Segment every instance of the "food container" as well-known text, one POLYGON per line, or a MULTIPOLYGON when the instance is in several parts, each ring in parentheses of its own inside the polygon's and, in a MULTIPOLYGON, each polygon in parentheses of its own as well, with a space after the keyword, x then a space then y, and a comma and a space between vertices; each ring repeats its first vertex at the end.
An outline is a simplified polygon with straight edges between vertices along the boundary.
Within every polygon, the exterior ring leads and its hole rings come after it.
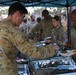
POLYGON ((54 57, 44 60, 36 60, 32 61, 29 63, 31 72, 31 75, 50 75, 63 74, 64 73, 64 75, 65 75, 65 73, 71 73, 76 72, 76 65, 72 58, 71 57, 57 56, 58 57, 54 57))

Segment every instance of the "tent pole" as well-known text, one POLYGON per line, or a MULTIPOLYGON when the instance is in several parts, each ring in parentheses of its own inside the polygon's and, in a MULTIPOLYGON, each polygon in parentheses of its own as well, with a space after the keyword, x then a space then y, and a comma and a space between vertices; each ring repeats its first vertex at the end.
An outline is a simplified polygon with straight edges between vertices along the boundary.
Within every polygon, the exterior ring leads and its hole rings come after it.
POLYGON ((67 32, 68 38, 68 42, 71 42, 71 22, 70 17, 71 7, 67 7, 67 32))

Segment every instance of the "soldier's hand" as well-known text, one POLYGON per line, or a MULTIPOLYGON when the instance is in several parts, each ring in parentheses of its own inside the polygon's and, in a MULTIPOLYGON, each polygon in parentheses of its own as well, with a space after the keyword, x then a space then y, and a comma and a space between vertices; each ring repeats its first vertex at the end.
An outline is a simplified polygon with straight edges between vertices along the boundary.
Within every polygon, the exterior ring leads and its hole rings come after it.
POLYGON ((53 46, 54 51, 55 50, 59 50, 59 46, 53 46))
POLYGON ((76 53, 75 51, 72 55, 72 57, 76 62, 76 53))
POLYGON ((31 43, 35 40, 30 39, 29 40, 31 43))
POLYGON ((47 41, 44 43, 49 44, 51 43, 51 40, 45 40, 47 41))
POLYGON ((68 42, 63 46, 67 47, 71 47, 71 43, 69 42, 68 42))

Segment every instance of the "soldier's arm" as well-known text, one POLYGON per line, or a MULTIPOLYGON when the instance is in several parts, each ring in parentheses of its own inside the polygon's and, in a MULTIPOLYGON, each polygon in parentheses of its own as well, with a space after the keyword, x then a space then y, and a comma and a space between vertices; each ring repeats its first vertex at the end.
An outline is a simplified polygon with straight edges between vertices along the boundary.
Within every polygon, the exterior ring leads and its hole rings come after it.
MULTIPOLYGON (((40 58, 40 54, 41 55, 43 54, 39 52, 40 51, 36 49, 35 45, 31 44, 28 40, 29 39, 25 38, 23 34, 19 32, 17 33, 15 33, 13 37, 13 41, 12 42, 14 46, 24 54, 30 57, 32 57, 38 59, 42 59, 43 58, 44 60, 45 57, 40 58), (38 53, 39 53, 39 54, 38 55, 38 53)), ((52 55, 47 55, 46 58, 50 57, 52 55)))

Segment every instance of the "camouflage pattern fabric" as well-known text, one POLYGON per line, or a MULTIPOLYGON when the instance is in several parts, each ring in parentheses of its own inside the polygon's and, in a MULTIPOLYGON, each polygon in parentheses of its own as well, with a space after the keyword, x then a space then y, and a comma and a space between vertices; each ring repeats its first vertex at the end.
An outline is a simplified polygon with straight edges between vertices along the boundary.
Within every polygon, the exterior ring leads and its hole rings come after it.
MULTIPOLYGON (((37 54, 37 50, 35 46, 34 48, 34 44, 33 46, 28 40, 23 34, 23 33, 16 29, 13 25, 11 21, 12 20, 5 20, 1 22, 0 25, 0 75, 18 75, 17 66, 17 64, 16 60, 17 54, 19 49, 21 53, 22 52, 24 54, 30 56, 28 57, 33 57, 38 59, 45 58, 43 57, 39 56, 43 53, 37 54)), ((46 58, 52 56, 50 54, 45 57, 46 58)))
POLYGON ((71 30, 71 47, 72 49, 76 49, 76 30, 73 26, 71 30))
POLYGON ((51 31, 53 28, 52 22, 52 18, 50 17, 47 19, 43 19, 40 24, 40 28, 42 40, 47 37, 51 35, 51 31))
POLYGON ((41 40, 41 36, 40 38, 41 34, 41 33, 39 29, 39 24, 37 24, 30 30, 32 31, 28 34, 28 38, 34 40, 32 41, 37 42, 41 40))
POLYGON ((56 55, 56 51, 53 49, 53 45, 50 44, 45 46, 39 47, 37 47, 37 51, 33 54, 39 58, 39 56, 42 60, 44 58, 45 60, 46 57, 49 58, 49 56, 52 57, 55 55, 56 55))
POLYGON ((67 33, 62 25, 58 26, 57 28, 53 28, 51 34, 52 39, 52 43, 56 43, 61 47, 63 45, 65 45, 68 39, 67 38, 67 33))

